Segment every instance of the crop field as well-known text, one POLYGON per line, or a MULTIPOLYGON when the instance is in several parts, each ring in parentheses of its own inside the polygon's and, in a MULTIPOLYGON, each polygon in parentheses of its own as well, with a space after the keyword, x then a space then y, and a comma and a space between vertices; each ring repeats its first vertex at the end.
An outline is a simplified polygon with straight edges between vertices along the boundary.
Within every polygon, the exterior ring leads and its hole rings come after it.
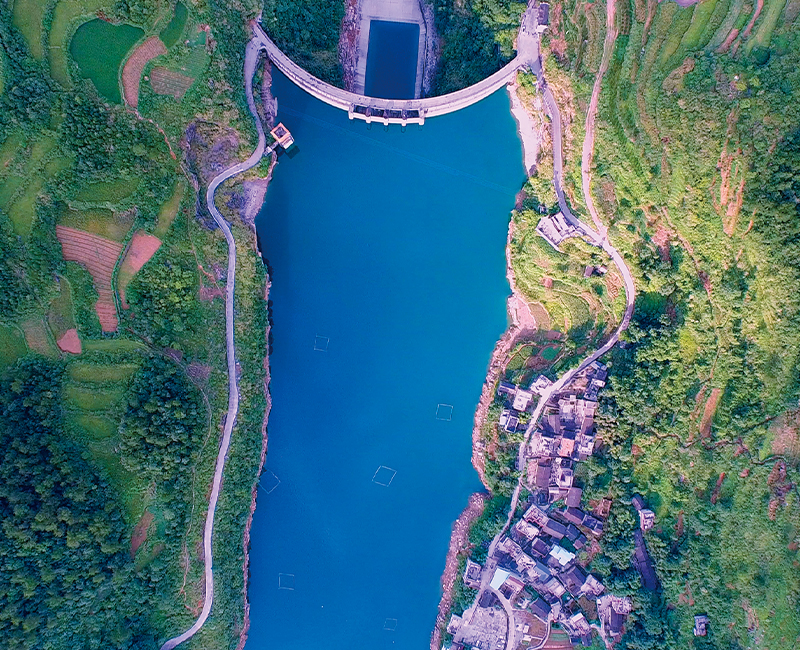
POLYGON ((138 46, 128 58, 123 68, 122 75, 122 80, 125 102, 134 108, 138 106, 139 87, 143 70, 149 61, 167 52, 166 48, 160 39, 156 36, 152 36, 138 46))
POLYGON ((28 350, 25 340, 24 334, 18 326, 0 323, 0 367, 5 367, 14 363, 16 359, 26 354, 28 350))
POLYGON ((179 179, 176 183, 173 194, 167 202, 161 207, 153 234, 160 239, 163 239, 169 230, 180 208, 181 203, 186 190, 186 184, 183 179, 179 179))
POLYGON ((59 282, 59 292, 51 302, 48 314, 48 323, 56 339, 59 339, 69 330, 76 327, 73 310, 72 289, 67 279, 61 278, 59 282))
POLYGON ((134 221, 134 215, 133 211, 117 213, 105 208, 92 208, 94 209, 82 210, 66 209, 58 221, 59 225, 81 230, 118 242, 124 241, 134 221))
POLYGON ((64 392, 66 405, 71 408, 94 412, 99 411, 108 411, 120 405, 124 395, 122 388, 108 389, 102 389, 97 386, 85 387, 69 383, 65 388, 64 392))
POLYGON ((58 237, 62 244, 63 254, 65 260, 78 262, 84 265, 92 275, 99 298, 95 306, 102 328, 104 332, 113 332, 117 330, 118 322, 113 290, 111 284, 114 267, 123 247, 116 242, 82 231, 59 225, 56 229, 58 237))
POLYGON ((140 230, 135 233, 129 244, 126 252, 118 271, 117 281, 120 298, 123 308, 128 308, 125 298, 125 289, 136 274, 150 259, 161 246, 161 241, 156 237, 140 230))
POLYGON ((47 324, 43 318, 33 316, 22 321, 19 324, 24 334, 28 348, 45 356, 52 357, 57 357, 58 353, 47 324))
POLYGON ((89 351, 116 353, 135 351, 144 351, 147 349, 144 343, 138 341, 126 339, 107 339, 103 340, 90 340, 85 343, 85 348, 89 351))
POLYGON ((94 440, 102 440, 113 437, 117 431, 117 424, 110 418, 90 412, 78 411, 68 411, 66 415, 66 423, 68 428, 79 430, 94 440))
POLYGON ((137 370, 138 366, 131 363, 124 363, 111 365, 107 365, 91 362, 74 362, 68 366, 67 374, 70 379, 76 382, 92 384, 111 382, 121 382, 126 380, 137 370))
POLYGON ((116 204, 134 193, 140 184, 140 178, 119 178, 115 179, 93 183, 84 186, 75 196, 75 200, 83 203, 106 204, 104 203, 116 204))
POLYGON ((59 0, 55 6, 49 33, 49 41, 48 58, 51 77, 64 87, 69 88, 71 83, 68 71, 68 47, 67 38, 74 21, 81 16, 92 17, 99 9, 110 8, 111 0, 59 0))
POLYGON ((162 95, 169 95, 178 101, 187 92, 194 82, 194 78, 181 73, 170 70, 164 67, 154 67, 150 73, 150 83, 155 93, 162 95))

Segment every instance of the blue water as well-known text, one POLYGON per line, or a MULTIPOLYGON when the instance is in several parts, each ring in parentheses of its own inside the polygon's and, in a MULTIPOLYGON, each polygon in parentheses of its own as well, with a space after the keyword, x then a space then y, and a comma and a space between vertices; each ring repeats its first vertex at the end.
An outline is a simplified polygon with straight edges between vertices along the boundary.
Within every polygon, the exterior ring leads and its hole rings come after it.
POLYGON ((390 99, 409 99, 415 96, 420 29, 418 24, 371 20, 369 30, 369 38, 365 79, 365 92, 366 96, 390 99))
MULTIPOLYGON (((473 416, 493 346, 506 327, 505 300, 509 292, 505 276, 504 248, 509 214, 524 179, 521 150, 505 93, 501 91, 472 108, 405 130, 349 121, 346 114, 309 97, 275 71, 274 92, 279 101, 279 118, 292 132, 299 149, 294 157, 281 157, 257 223, 262 249, 272 269, 273 349, 271 360, 273 407, 269 423, 269 452, 253 526, 250 593, 252 625, 247 650, 372 650, 378 648, 419 650, 427 648, 440 595, 440 582, 452 524, 480 483, 470 461, 473 416), (372 481, 380 465, 397 471, 387 488, 372 481), (451 421, 436 420, 437 404, 453 405, 451 421)), ((384 469, 377 478, 386 484, 392 473, 384 469)))

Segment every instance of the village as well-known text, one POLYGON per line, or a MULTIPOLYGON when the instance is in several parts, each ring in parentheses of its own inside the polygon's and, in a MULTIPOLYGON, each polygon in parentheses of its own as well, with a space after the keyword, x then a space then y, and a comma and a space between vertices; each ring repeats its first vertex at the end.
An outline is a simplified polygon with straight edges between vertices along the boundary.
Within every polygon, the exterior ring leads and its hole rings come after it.
MULTIPOLYGON (((493 542, 484 565, 468 560, 462 577, 467 587, 478 591, 474 603, 464 613, 451 615, 446 631, 453 638, 443 647, 450 650, 497 650, 538 649, 546 645, 556 625, 570 641, 563 646, 550 642, 549 647, 589 646, 592 642, 592 630, 599 632, 607 647, 620 638, 633 605, 630 598, 608 594, 603 583, 578 563, 578 553, 601 536, 611 507, 610 499, 602 499, 589 511, 583 507, 583 489, 574 485, 576 464, 589 458, 594 451, 596 435, 594 424, 598 395, 606 382, 607 368, 596 360, 561 390, 552 393, 539 419, 530 421, 524 459, 523 482, 530 495, 523 515, 507 529, 507 533, 493 542)), ((527 387, 500 381, 496 398, 504 404, 497 427, 510 434, 525 427, 522 423, 540 397, 553 383, 542 374, 527 387)), ((632 559, 646 589, 655 590, 659 583, 643 536, 654 524, 655 516, 638 494, 631 504, 638 513, 640 527, 635 531, 636 553, 632 559)))

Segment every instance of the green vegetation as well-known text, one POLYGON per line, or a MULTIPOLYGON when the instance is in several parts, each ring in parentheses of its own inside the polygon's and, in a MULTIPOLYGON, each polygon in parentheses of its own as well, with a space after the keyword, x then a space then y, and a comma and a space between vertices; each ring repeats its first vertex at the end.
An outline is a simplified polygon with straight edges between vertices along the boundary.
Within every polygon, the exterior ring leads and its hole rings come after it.
POLYGON ((342 86, 342 71, 338 55, 340 29, 344 15, 345 5, 339 0, 319 0, 313 3, 298 2, 297 0, 264 0, 264 8, 262 22, 266 31, 279 47, 294 61, 313 75, 329 83, 342 86))
POLYGON ((159 37, 166 47, 170 48, 174 46, 180 38, 185 28, 188 16, 188 11, 185 5, 179 1, 175 6, 174 14, 167 26, 159 33, 159 37))
POLYGON ((512 59, 514 55, 513 44, 518 32, 522 15, 527 3, 520 0, 433 0, 437 32, 442 40, 442 47, 432 91, 436 95, 448 93, 476 83, 491 75, 512 59))
MULTIPOLYGON (((609 386, 602 392, 597 424, 602 449, 577 470, 587 499, 611 498, 614 504, 592 568, 612 592, 633 596, 635 608, 619 648, 793 648, 798 637, 800 503, 797 499, 797 404, 800 393, 800 301, 796 289, 800 275, 800 222, 796 208, 800 198, 799 35, 781 0, 765 3, 749 37, 743 32, 756 4, 710 0, 685 9, 669 2, 653 5, 649 23, 645 3, 616 3, 618 35, 600 95, 592 184, 593 195, 612 242, 622 251, 636 279, 638 294, 635 313, 623 345, 612 352, 609 386), (638 491, 656 513, 656 527, 646 538, 662 585, 656 594, 643 591, 631 562, 634 515, 629 498, 638 491), (712 622, 709 638, 692 637, 693 615, 707 612, 712 622)), ((570 332, 570 319, 577 316, 609 324, 619 317, 620 283, 592 276, 581 293, 581 268, 593 251, 565 243, 561 256, 533 236, 538 206, 552 207, 547 138, 541 165, 525 190, 532 205, 516 214, 512 258, 520 289, 547 310, 553 327, 570 332)), ((551 6, 551 27, 544 39, 546 78, 560 105, 565 129, 565 190, 574 208, 588 220, 581 199, 579 167, 585 113, 603 47, 605 10, 567 2, 551 6)), ((511 469, 502 436, 488 472, 500 492, 511 469)), ((532 92, 530 80, 523 79, 524 94, 532 92)))
POLYGON ((114 103, 121 103, 119 76, 120 67, 127 54, 143 35, 143 30, 128 24, 113 25, 103 20, 95 19, 80 25, 70 41, 70 54, 79 68, 81 77, 90 79, 101 96, 114 103))
MULTIPOLYGON (((0 283, 0 433, 4 438, 0 510, 9 526, 0 536, 3 599, 0 644, 4 648, 110 648, 152 650, 195 620, 185 602, 199 603, 203 596, 203 561, 192 550, 200 543, 222 416, 227 405, 223 302, 198 300, 202 268, 225 267, 225 240, 195 218, 195 205, 208 179, 183 172, 192 165, 179 142, 198 115, 212 137, 231 132, 246 150, 254 133, 241 90, 241 71, 248 21, 258 13, 255 3, 172 4, 147 0, 59 0, 26 10, 27 1, 13 3, 0 2, 0 283), (126 244, 137 229, 159 235, 163 251, 144 268, 162 293, 139 283, 131 311, 121 314, 117 333, 102 333, 97 313, 98 288, 84 265, 64 261, 55 226, 66 226, 126 244), (156 107, 142 102, 143 120, 113 103, 121 58, 136 38, 161 33, 174 44, 159 63, 198 77, 179 103, 167 96, 156 107), (60 353, 54 340, 76 326, 83 349, 79 355, 60 353), (41 414, 41 431, 24 430, 18 422, 34 422, 25 409, 41 414), (86 53, 94 51, 99 68, 86 69, 86 53), (126 44, 119 36, 121 29, 132 36, 126 44)), ((241 545, 262 444, 265 339, 252 333, 266 330, 265 278, 250 229, 234 227, 239 249, 237 280, 237 344, 242 402, 217 514, 214 564, 218 574, 212 619, 194 642, 195 647, 235 648, 243 620, 241 545)), ((73 237, 72 251, 85 240, 60 229, 61 237, 73 237)))

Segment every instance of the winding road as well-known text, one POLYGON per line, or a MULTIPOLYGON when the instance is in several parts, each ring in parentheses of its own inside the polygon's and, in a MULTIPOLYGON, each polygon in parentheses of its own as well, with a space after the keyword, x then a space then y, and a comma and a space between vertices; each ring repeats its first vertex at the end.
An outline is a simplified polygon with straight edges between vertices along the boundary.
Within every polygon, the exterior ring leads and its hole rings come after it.
POLYGON ((193 636, 202 628, 212 610, 214 591, 212 544, 215 513, 232 432, 238 412, 239 401, 234 334, 234 310, 236 255, 236 244, 228 224, 215 205, 214 198, 217 188, 228 179, 257 165, 264 154, 272 150, 266 148, 266 136, 255 106, 252 88, 252 80, 261 46, 256 38, 247 44, 244 68, 244 78, 247 102, 258 132, 258 144, 252 155, 246 160, 228 168, 213 179, 207 188, 206 203, 209 211, 224 234, 228 247, 228 264, 226 286, 226 348, 228 379, 228 405, 223 434, 217 458, 203 537, 205 590, 203 607, 199 617, 188 630, 164 643, 160 650, 171 650, 193 636))
MULTIPOLYGON (((612 259, 618 268, 623 278, 626 292, 626 308, 620 324, 605 344, 585 358, 578 366, 566 372, 554 383, 543 392, 532 415, 518 453, 518 466, 520 470, 520 477, 513 493, 506 523, 503 528, 492 541, 488 554, 491 558, 497 544, 512 522, 516 511, 525 474, 526 460, 526 450, 543 411, 550 398, 570 383, 575 376, 613 348, 619 340, 621 334, 628 328, 634 308, 635 298, 635 288, 632 276, 622 256, 609 242, 605 230, 602 235, 574 216, 566 201, 562 184, 563 172, 562 131, 560 111, 552 93, 543 77, 540 54, 531 69, 541 81, 546 111, 551 120, 554 170, 553 182, 561 211, 565 217, 581 234, 587 242, 604 250, 612 259)), ((589 191, 588 185, 583 185, 584 193, 589 191)))

